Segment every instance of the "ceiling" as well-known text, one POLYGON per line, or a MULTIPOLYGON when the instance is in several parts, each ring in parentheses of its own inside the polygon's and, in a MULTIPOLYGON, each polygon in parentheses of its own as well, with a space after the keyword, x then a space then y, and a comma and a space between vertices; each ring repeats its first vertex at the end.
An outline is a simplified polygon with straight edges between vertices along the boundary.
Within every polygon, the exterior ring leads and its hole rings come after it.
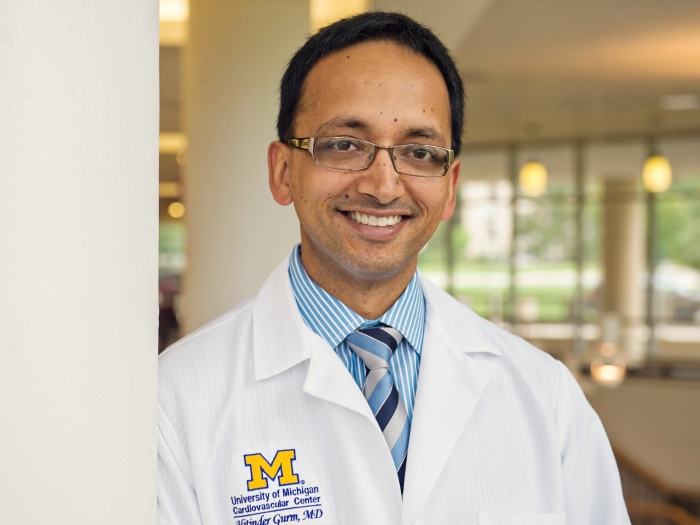
POLYGON ((700 129, 700 109, 670 111, 661 109, 661 96, 672 94, 700 93, 700 0, 494 0, 456 47, 455 54, 468 89, 468 125, 465 141, 470 145, 577 137, 597 137, 700 129))

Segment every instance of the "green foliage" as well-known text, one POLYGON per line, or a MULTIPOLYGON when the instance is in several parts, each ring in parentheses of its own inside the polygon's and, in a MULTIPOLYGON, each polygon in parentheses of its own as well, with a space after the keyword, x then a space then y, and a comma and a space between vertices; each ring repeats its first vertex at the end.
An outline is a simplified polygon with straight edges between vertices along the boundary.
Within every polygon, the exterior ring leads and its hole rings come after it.
POLYGON ((185 226, 181 222, 161 222, 159 226, 159 253, 184 253, 185 247, 185 226))
POLYGON ((468 241, 468 237, 467 233, 462 226, 461 223, 456 223, 453 230, 452 235, 452 241, 456 258, 460 259, 466 248, 468 241))
MULTIPOLYGON (((446 248, 448 223, 442 220, 433 236, 423 250, 419 253, 419 267, 424 268, 430 268, 431 271, 445 270, 447 261, 447 252, 446 248)), ((452 237, 451 241, 455 256, 456 261, 460 261, 468 242, 467 235, 460 223, 455 221, 453 225, 452 237)))
POLYGON ((525 254, 537 260, 552 262, 559 262, 570 259, 572 254, 572 242, 575 230, 574 217, 574 207, 572 202, 559 202, 541 197, 536 203, 532 213, 518 216, 518 235, 517 244, 519 253, 525 254))
POLYGON ((687 177, 674 182, 671 192, 658 196, 656 209, 657 229, 657 239, 656 252, 659 260, 667 259, 676 264, 700 269, 700 177, 687 177))
POLYGON ((445 237, 445 232, 446 224, 444 221, 439 224, 437 229, 433 236, 419 254, 419 266, 424 267, 428 266, 433 270, 443 270, 444 272, 446 262, 445 237))
POLYGON ((600 200, 600 194, 596 192, 586 196, 583 212, 583 257, 586 264, 594 263, 596 264, 600 261, 602 238, 602 206, 600 200))
MULTIPOLYGON (((573 269, 575 252, 575 200, 570 187, 561 186, 536 199, 526 200, 518 216, 518 272, 573 269)), ((657 258, 680 265, 700 269, 700 176, 685 176, 676 180, 669 192, 658 195, 656 211, 657 227, 657 258)), ((583 214, 584 261, 587 269, 599 266, 602 238, 602 187, 597 183, 588 186, 583 214)), ((564 322, 569 320, 574 293, 573 289, 529 289, 519 288, 518 297, 533 297, 539 302, 539 322, 564 322)), ((465 231, 457 220, 453 225, 451 240, 456 262, 455 271, 506 271, 507 261, 466 260, 463 254, 468 241, 465 231)), ((447 268, 447 223, 443 222, 419 257, 419 265, 425 271, 445 272, 447 268)), ((494 299, 505 304, 499 309, 504 312, 507 290, 494 290, 485 284, 483 288, 461 289, 455 290, 455 295, 469 304, 482 315, 490 316, 494 299)), ((597 317, 596 290, 586 290, 584 316, 587 322, 595 322, 597 317)))

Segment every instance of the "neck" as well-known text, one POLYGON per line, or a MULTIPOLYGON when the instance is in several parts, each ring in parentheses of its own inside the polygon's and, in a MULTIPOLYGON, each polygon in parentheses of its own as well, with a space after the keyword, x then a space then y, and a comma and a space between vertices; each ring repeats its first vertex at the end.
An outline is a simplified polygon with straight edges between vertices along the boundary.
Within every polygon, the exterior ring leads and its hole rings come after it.
POLYGON ((349 270, 323 252, 316 250, 312 243, 302 243, 301 261, 307 273, 319 286, 339 300, 359 315, 370 320, 376 319, 388 311, 391 306, 395 303, 407 287, 415 272, 417 264, 417 256, 403 267, 390 274, 374 275, 369 275, 349 270))

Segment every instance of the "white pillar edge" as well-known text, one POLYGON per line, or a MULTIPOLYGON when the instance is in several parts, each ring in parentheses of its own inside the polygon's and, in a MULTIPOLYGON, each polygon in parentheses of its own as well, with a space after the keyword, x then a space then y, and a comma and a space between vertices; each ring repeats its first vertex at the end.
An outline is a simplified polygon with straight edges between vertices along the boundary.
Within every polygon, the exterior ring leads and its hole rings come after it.
POLYGON ((133 0, 118 2, 3 1, 0 19, 0 306, 0 524, 154 524, 156 520, 156 395, 158 228, 158 3, 133 0))

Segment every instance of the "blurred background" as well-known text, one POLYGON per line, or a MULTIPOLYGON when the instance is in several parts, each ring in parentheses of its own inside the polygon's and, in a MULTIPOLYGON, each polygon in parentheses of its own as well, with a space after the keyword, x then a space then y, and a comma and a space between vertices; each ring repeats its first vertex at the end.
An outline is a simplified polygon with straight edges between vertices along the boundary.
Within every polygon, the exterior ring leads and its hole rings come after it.
POLYGON ((451 48, 467 87, 468 104, 458 208, 452 221, 443 223, 420 255, 419 267, 427 277, 486 318, 519 335, 569 365, 605 424, 620 466, 625 494, 634 524, 700 524, 700 2, 696 0, 302 0, 255 2, 196 0, 161 0, 160 74, 161 78, 159 332, 159 351, 253 293, 299 238, 293 211, 275 206, 267 189, 266 148, 275 135, 278 81, 290 56, 311 32, 343 16, 372 9, 401 10, 433 28, 451 48))

